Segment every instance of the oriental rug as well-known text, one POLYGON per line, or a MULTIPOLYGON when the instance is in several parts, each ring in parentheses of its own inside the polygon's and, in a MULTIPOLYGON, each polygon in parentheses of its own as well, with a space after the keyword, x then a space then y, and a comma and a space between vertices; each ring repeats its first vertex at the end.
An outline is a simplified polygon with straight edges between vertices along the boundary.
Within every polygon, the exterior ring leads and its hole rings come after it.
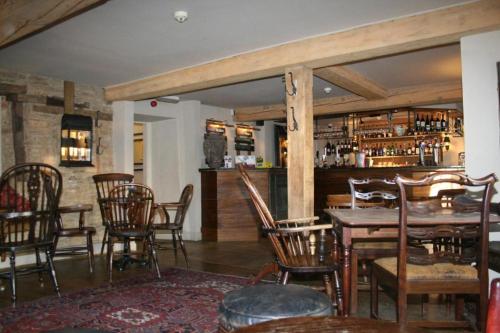
POLYGON ((16 308, 8 308, 0 311, 0 333, 21 332, 26 333, 47 331, 65 328, 90 328, 113 332, 216 332, 218 324, 217 314, 218 306, 226 292, 240 288, 249 283, 248 279, 230 276, 172 268, 163 272, 161 281, 149 274, 145 277, 139 277, 117 282, 111 287, 107 286, 79 291, 74 293, 63 294, 60 298, 56 296, 19 304, 16 308))

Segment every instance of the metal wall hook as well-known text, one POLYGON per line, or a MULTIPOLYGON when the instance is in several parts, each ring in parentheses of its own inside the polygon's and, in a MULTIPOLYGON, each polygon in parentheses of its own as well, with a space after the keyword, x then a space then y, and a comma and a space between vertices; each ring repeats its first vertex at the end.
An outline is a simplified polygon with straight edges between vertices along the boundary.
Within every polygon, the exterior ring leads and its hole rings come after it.
POLYGON ((288 126, 288 130, 291 132, 296 131, 298 131, 298 123, 295 117, 294 111, 294 107, 290 107, 291 109, 292 119, 292 123, 293 123, 292 127, 288 126))
POLYGON ((96 147, 96 153, 97 155, 101 155, 103 154, 104 148, 102 148, 101 143, 101 139, 103 138, 99 137, 98 140, 96 147))
POLYGON ((100 111, 97 111, 95 121, 95 128, 101 128, 102 126, 103 125, 99 125, 100 111))
POLYGON ((291 71, 287 73, 290 77, 290 82, 292 87, 292 91, 290 93, 288 90, 286 84, 286 77, 285 80, 285 92, 290 96, 296 96, 297 92, 297 88, 293 78, 293 73, 291 71))

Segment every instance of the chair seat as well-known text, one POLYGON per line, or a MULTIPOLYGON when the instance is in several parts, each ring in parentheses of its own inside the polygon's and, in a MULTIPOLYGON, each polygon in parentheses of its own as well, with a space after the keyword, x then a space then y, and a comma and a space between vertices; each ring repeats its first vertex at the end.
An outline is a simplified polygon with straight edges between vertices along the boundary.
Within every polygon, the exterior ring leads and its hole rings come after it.
POLYGON ((354 242, 353 245, 353 249, 355 250, 360 249, 358 250, 369 249, 374 249, 378 250, 379 249, 383 250, 385 249, 389 250, 393 250, 397 249, 398 243, 397 245, 397 241, 389 242, 354 242))
POLYGON ((81 235, 94 234, 96 233, 96 229, 93 227, 85 227, 81 228, 65 228, 58 231, 59 236, 69 236, 69 237, 77 235, 81 235))
POLYGON ((292 285, 284 285, 266 284, 247 287, 227 293, 219 307, 219 322, 221 326, 225 331, 230 332, 239 328, 271 320, 283 318, 305 316, 323 316, 332 314, 332 306, 330 298, 325 294, 304 286, 292 285))
POLYGON ((161 224, 153 224, 153 228, 157 230, 181 230, 182 228, 183 227, 175 224, 169 224, 163 223, 161 224))
POLYGON ((137 228, 131 229, 133 228, 129 229, 123 229, 111 231, 110 229, 109 233, 109 236, 114 237, 118 237, 118 238, 122 237, 131 238, 142 238, 146 237, 152 233, 152 230, 148 230, 144 228, 137 228))
MULTIPOLYGON (((407 280, 478 280, 478 275, 477 270, 473 267, 469 265, 460 265, 448 263, 438 263, 431 265, 421 265, 407 264, 407 280)), ((397 273, 397 258, 382 258, 374 261, 374 265, 378 266, 396 277, 397 273)))

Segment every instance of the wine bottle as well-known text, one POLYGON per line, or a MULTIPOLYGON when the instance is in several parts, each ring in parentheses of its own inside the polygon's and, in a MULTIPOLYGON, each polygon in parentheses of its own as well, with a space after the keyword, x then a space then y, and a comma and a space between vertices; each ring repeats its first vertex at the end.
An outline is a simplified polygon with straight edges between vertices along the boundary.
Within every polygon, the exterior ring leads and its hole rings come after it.
POLYGON ((434 115, 431 115, 430 124, 430 130, 431 132, 435 131, 435 127, 436 129, 435 124, 434 115))
POLYGON ((425 130, 425 119, 423 115, 422 115, 420 119, 420 132, 424 132, 425 130))
POLYGON ((441 121, 441 129, 442 131, 446 131, 447 127, 447 124, 444 117, 444 113, 443 113, 441 121))
POLYGON ((416 132, 420 131, 420 118, 418 114, 417 115, 415 121, 415 131, 418 131, 416 132))
POLYGON ((437 116, 435 124, 436 128, 436 132, 441 132, 441 122, 439 118, 439 116, 437 116))
POLYGON ((425 121, 425 130, 426 132, 430 132, 430 122, 429 117, 427 114, 425 121))

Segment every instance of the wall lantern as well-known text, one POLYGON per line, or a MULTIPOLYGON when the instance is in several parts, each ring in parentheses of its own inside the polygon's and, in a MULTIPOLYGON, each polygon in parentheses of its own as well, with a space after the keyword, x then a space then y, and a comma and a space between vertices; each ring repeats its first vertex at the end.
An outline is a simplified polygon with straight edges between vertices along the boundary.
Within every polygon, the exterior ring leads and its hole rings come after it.
POLYGON ((446 151, 449 151, 451 143, 450 137, 447 134, 444 138, 444 145, 446 149, 446 151))
POLYGON ((64 114, 62 118, 61 129, 61 150, 60 165, 70 167, 92 166, 92 118, 85 116, 69 114, 64 114))

